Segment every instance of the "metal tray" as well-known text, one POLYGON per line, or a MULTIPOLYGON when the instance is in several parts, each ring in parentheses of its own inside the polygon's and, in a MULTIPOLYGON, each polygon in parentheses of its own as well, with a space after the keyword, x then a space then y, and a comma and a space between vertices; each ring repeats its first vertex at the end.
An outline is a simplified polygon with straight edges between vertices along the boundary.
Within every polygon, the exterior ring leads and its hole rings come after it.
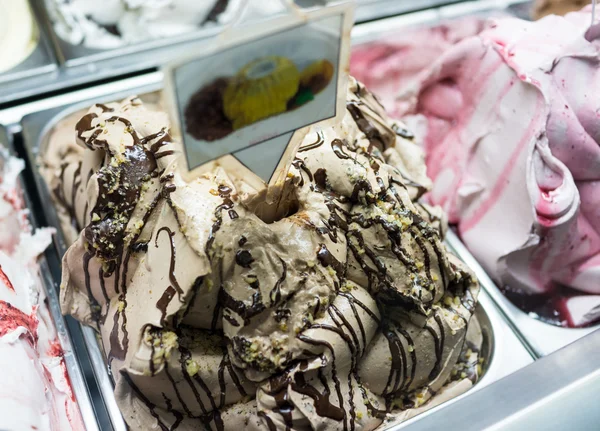
MULTIPOLYGON (((156 91, 161 89, 160 74, 148 75, 148 82, 138 87, 130 87, 124 90, 114 91, 116 82, 102 87, 107 91, 101 96, 87 97, 82 93, 81 99, 76 102, 65 100, 66 96, 60 96, 53 99, 53 106, 45 110, 24 117, 22 123, 25 151, 33 169, 34 183, 43 202, 51 202, 51 195, 37 167, 38 156, 46 144, 47 134, 58 121, 71 113, 95 103, 118 100, 132 94, 142 94, 156 91)), ((486 352, 488 368, 478 384, 472 389, 455 400, 460 399, 533 362, 533 357, 512 330, 485 290, 481 290, 480 305, 477 312, 489 347, 486 352)), ((113 388, 96 335, 91 328, 84 327, 83 330, 88 351, 92 360, 95 375, 111 418, 113 428, 120 431, 125 429, 125 425, 121 417, 113 395, 113 388)), ((62 257, 67 248, 60 228, 56 210, 52 204, 43 205, 44 214, 48 223, 57 228, 58 233, 55 237, 56 252, 62 257)), ((430 412, 426 412, 416 418, 426 417, 430 412)), ((442 406, 455 402, 451 400, 442 406)), ((431 410, 431 412, 437 411, 438 407, 431 410)))
MULTIPOLYGON (((475 272, 484 287, 508 319, 513 327, 535 355, 539 357, 547 355, 594 331, 599 326, 581 329, 560 328, 533 318, 513 305, 500 291, 491 279, 453 232, 449 232, 447 240, 459 257, 467 263, 475 272)), ((518 15, 522 18, 526 17, 530 7, 531 2, 527 1, 501 0, 483 0, 465 2, 439 8, 413 13, 356 26, 352 34, 354 46, 378 40, 390 32, 396 32, 401 29, 417 26, 430 26, 445 20, 468 15, 481 15, 488 16, 493 13, 503 13, 509 15, 518 15)))
POLYGON ((562 349, 507 377, 467 399, 457 402, 440 412, 414 424, 410 431, 427 431, 439 429, 469 431, 512 431, 533 430, 556 431, 572 430, 583 431, 597 431, 600 418, 600 410, 597 403, 600 385, 600 357, 597 352, 600 341, 600 332, 595 332, 562 349))
MULTIPOLYGON (((99 430, 95 412, 93 408, 81 365, 76 355, 72 338, 65 319, 61 314, 58 295, 58 286, 51 275, 48 262, 44 254, 38 258, 39 273, 46 296, 51 316, 56 329, 58 338, 63 349, 65 362, 72 388, 87 431, 94 431, 99 430)), ((14 155, 14 150, 12 137, 4 127, 0 126, 0 144, 4 145, 14 155)), ((23 175, 18 179, 23 198, 25 208, 32 210, 32 206, 30 197, 24 183, 23 175)), ((39 227, 34 216, 30 211, 28 219, 33 229, 39 227)))
POLYGON ((521 334, 523 341, 531 348, 535 355, 539 357, 547 355, 599 329, 598 325, 587 328, 564 328, 545 323, 528 315, 513 304, 504 296, 489 276, 467 249, 455 233, 448 231, 447 242, 459 257, 474 271, 484 287, 511 323, 512 327, 521 334))
MULTIPOLYGON (((527 18, 525 11, 529 10, 531 0, 475 0, 454 2, 446 1, 446 2, 431 0, 431 8, 427 9, 419 8, 413 8, 411 13, 403 13, 412 10, 407 8, 399 15, 357 25, 352 29, 352 42, 354 46, 378 40, 390 33, 414 27, 432 26, 445 21, 471 15, 487 18, 500 15, 509 15, 527 18)), ((374 8, 378 2, 373 0, 374 8)), ((399 0, 398 4, 403 3, 399 0)))
POLYGON ((39 40, 34 50, 25 60, 14 67, 4 72, 0 73, 0 87, 3 91, 10 91, 10 86, 11 82, 32 77, 51 73, 57 69, 56 61, 48 38, 44 31, 39 14, 32 3, 32 12, 34 16, 35 23, 39 32, 39 40))
POLYGON ((437 415, 439 411, 449 407, 453 404, 471 396, 482 389, 515 372, 533 363, 534 359, 531 353, 521 342, 514 332, 507 326, 507 322, 502 314, 498 310, 486 290, 482 289, 478 298, 479 304, 476 313, 484 334, 484 339, 492 346, 485 358, 487 368, 479 381, 468 391, 396 426, 385 430, 394 431, 407 428, 416 423, 433 415, 437 415))
POLYGON ((123 57, 127 55, 127 63, 130 63, 130 67, 139 70, 144 68, 137 63, 158 65, 163 64, 170 59, 177 58, 183 52, 188 52, 193 49, 188 45, 183 49, 173 49, 176 45, 196 42, 200 40, 213 38, 223 30, 226 24, 216 24, 187 33, 171 37, 151 40, 109 49, 94 49, 72 44, 59 37, 54 30, 52 21, 46 8, 45 0, 36 0, 36 5, 39 13, 43 15, 61 62, 68 67, 96 62, 97 67, 109 67, 113 64, 123 63, 123 57), (103 63, 106 60, 114 59, 120 57, 120 61, 103 63), (179 51, 177 54, 172 51, 179 51))

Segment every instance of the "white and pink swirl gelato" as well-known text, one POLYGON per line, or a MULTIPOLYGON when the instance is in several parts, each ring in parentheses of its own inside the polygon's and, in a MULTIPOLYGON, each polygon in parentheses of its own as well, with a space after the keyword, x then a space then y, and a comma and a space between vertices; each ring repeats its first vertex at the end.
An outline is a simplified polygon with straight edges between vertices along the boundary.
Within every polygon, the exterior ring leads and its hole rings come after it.
POLYGON ((434 179, 434 187, 428 197, 431 203, 442 205, 464 242, 493 278, 512 292, 524 293, 523 297, 547 298, 544 309, 550 308, 563 326, 582 327, 600 318, 600 101, 596 96, 600 83, 600 24, 590 27, 592 12, 590 8, 564 17, 549 16, 535 23, 514 18, 492 19, 484 31, 449 48, 402 93, 396 92, 394 112, 423 123, 428 174, 434 179))
POLYGON ((43 431, 84 430, 85 428, 70 381, 58 335, 50 314, 36 259, 50 243, 52 231, 48 229, 39 229, 34 233, 29 225, 20 187, 17 179, 24 166, 23 161, 10 156, 0 143, 0 430, 38 430, 43 431))

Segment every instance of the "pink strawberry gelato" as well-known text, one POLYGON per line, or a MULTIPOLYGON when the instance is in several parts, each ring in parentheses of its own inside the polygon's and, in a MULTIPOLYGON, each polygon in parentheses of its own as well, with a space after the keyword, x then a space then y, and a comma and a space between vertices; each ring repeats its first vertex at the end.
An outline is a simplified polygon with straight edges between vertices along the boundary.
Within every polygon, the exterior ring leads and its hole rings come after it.
POLYGON ((0 146, 0 430, 37 430, 44 431, 85 430, 82 418, 72 390, 64 359, 64 354, 45 299, 45 295, 36 260, 51 241, 51 230, 42 229, 33 233, 27 219, 17 177, 24 166, 23 161, 13 158, 0 146))
POLYGON ((485 20, 480 17, 465 17, 430 27, 421 27, 398 31, 388 35, 384 39, 360 45, 353 48, 351 56, 351 74, 377 94, 385 108, 393 116, 398 116, 398 108, 395 98, 401 90, 416 79, 421 72, 442 56, 444 52, 462 40, 475 35, 484 29, 485 20))
POLYGON ((409 87, 396 106, 400 115, 426 117, 425 143, 428 173, 435 181, 429 197, 431 203, 443 206, 467 247, 500 284, 527 294, 542 294, 552 297, 562 324, 568 326, 583 326, 600 319, 600 100, 597 95, 600 88, 600 23, 591 27, 591 7, 583 11, 569 14, 565 17, 549 16, 535 23, 511 18, 492 21, 490 27, 476 36, 467 38, 448 50, 409 87), (560 286, 569 286, 571 292, 565 296, 554 295, 560 286))

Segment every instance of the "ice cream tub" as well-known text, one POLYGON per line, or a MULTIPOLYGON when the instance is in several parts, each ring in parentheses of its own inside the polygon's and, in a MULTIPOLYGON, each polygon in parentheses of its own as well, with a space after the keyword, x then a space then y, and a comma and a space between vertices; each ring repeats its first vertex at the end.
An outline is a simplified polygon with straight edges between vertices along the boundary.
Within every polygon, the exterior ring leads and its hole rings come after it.
POLYGON ((472 255, 454 232, 448 231, 447 242, 456 253, 475 273, 483 286, 509 320, 513 328, 520 334, 524 341, 538 357, 545 356, 563 347, 572 343, 598 329, 597 325, 586 328, 564 328, 545 323, 527 314, 514 305, 507 297, 503 295, 498 287, 472 255))
POLYGON ((7 7, 6 12, 0 21, 0 53, 2 57, 0 64, 0 83, 3 87, 3 91, 10 90, 10 83, 17 80, 51 73, 57 69, 56 61, 49 41, 43 29, 39 24, 41 18, 34 8, 29 6, 29 1, 19 0, 15 2, 5 2, 2 7, 7 7), (2 19, 11 20, 3 24, 2 19))
POLYGON ((46 24, 50 32, 61 61, 68 67, 92 63, 101 64, 105 61, 126 56, 133 68, 136 63, 144 62, 144 58, 153 57, 154 67, 191 50, 190 43, 215 37, 233 19, 240 4, 239 0, 171 3, 167 2, 145 5, 141 2, 116 1, 107 6, 107 10, 90 13, 89 8, 97 6, 84 2, 66 2, 58 0, 48 0, 37 4, 40 13, 44 15, 46 24), (181 44, 186 45, 187 50, 176 50, 181 44), (152 35, 155 29, 160 29, 159 33, 152 35), (199 22, 194 24, 196 18, 199 22))
MULTIPOLYGON (((405 88, 409 87, 420 71, 425 69, 446 51, 456 44, 478 34, 482 28, 480 24, 488 17, 502 15, 528 18, 531 2, 507 2, 468 2, 388 19, 377 23, 357 27, 354 34, 356 51, 364 55, 369 47, 374 56, 370 64, 374 71, 376 62, 380 72, 386 70, 386 74, 364 74, 375 81, 373 85, 379 87, 383 101, 395 104, 395 97, 405 88), (392 62, 390 52, 384 52, 380 45, 378 50, 368 42, 390 39, 390 46, 407 46, 403 51, 399 50, 392 62), (424 39, 429 51, 408 48, 420 45, 418 34, 427 35, 424 39), (402 68, 396 66, 401 56, 405 56, 402 68), (388 82, 385 75, 396 77, 388 82), (413 31, 413 37, 406 37, 413 31)), ((598 327, 578 328, 564 328, 547 323, 543 320, 554 321, 557 312, 552 307, 567 307, 565 298, 570 296, 557 297, 555 302, 539 305, 535 304, 531 309, 526 302, 520 309, 504 295, 492 281, 491 273, 486 275, 456 235, 450 232, 447 240, 455 247, 459 256, 465 260, 473 269, 477 268, 479 279, 525 341, 536 355, 544 356, 578 339, 592 331, 598 327), (526 308, 530 313, 521 310, 526 308)), ((516 299, 523 303, 529 300, 527 295, 520 295, 516 299)), ((584 301, 586 296, 579 296, 576 300, 584 301)), ((512 283, 504 283, 504 286, 512 287, 512 283)), ((403 116, 402 112, 395 112, 399 116, 403 116)))
MULTIPOLYGON (((85 381, 85 374, 75 352, 74 343, 65 318, 61 315, 58 294, 58 286, 55 282, 50 272, 49 263, 44 253, 37 260, 42 287, 44 291, 50 315, 56 331, 56 338, 60 344, 61 354, 67 374, 67 380, 70 384, 83 424, 87 430, 100 430, 85 381)), ((0 126, 0 143, 14 155, 12 135, 2 126, 0 126)), ((18 179, 18 184, 25 209, 31 210, 32 206, 30 197, 24 185, 24 180, 21 175, 18 179)), ((38 227, 34 214, 28 213, 28 222, 33 230, 38 227)), ((70 423, 74 427, 80 427, 76 423, 70 423)), ((0 162, 4 163, 3 158, 0 162)))
MULTIPOLYGON (((484 374, 474 388, 464 393, 461 397, 467 397, 475 391, 533 362, 533 357, 508 325, 504 317, 495 306, 486 292, 482 290, 480 294, 480 304, 476 312, 480 324, 484 342, 482 351, 483 361, 486 365, 484 374)), ((161 84, 155 76, 149 76, 148 84, 123 92, 111 91, 111 83, 103 86, 106 90, 105 96, 91 100, 83 96, 81 101, 76 103, 61 103, 61 98, 57 96, 55 106, 50 109, 27 116, 22 121, 25 148, 34 171, 35 182, 42 201, 52 203, 52 195, 45 182, 39 167, 38 163, 48 143, 49 135, 59 122, 71 114, 96 103, 105 103, 122 99, 132 94, 138 94, 144 99, 156 100, 156 91, 160 90, 161 84)), ((95 377, 99 383, 103 398, 111 417, 113 428, 120 430, 125 426, 118 409, 113 392, 112 377, 106 369, 104 356, 95 333, 91 328, 86 327, 84 330, 87 346, 93 361, 95 377)), ((49 224, 56 227, 58 231, 54 245, 59 255, 63 255, 69 242, 66 238, 73 233, 62 231, 59 216, 56 209, 52 204, 44 205, 44 212, 49 224)), ((440 402, 446 401, 446 398, 438 398, 440 402)), ((428 412, 413 419, 417 420, 428 412)), ((406 422, 399 426, 405 426, 406 422)))

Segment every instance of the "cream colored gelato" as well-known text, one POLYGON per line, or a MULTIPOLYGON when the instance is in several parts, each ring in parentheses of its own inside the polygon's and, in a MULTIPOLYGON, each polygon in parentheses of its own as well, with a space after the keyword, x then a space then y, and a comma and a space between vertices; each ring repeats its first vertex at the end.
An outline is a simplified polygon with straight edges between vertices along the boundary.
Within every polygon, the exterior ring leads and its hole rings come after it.
POLYGON ((108 49, 155 39, 161 39, 195 31, 204 26, 223 22, 228 15, 231 19, 232 9, 238 7, 240 0, 106 0, 100 7, 97 1, 89 0, 44 0, 56 33, 62 39, 69 43, 95 49, 108 49))
POLYGON ((109 365, 116 380, 116 398, 131 429, 235 429, 373 429, 384 423, 400 422, 423 410, 434 393, 433 405, 467 389, 477 380, 481 333, 471 324, 468 352, 464 342, 478 296, 477 281, 442 244, 437 226, 445 225, 438 210, 415 203, 430 186, 421 151, 402 124, 389 120, 381 106, 368 91, 352 79, 348 93, 347 112, 342 123, 326 129, 313 128, 296 154, 279 205, 266 206, 263 193, 219 168, 189 183, 178 174, 179 144, 170 136, 167 116, 132 97, 120 103, 94 106, 74 124, 78 150, 63 133, 64 122, 51 138, 44 172, 58 201, 81 233, 63 258, 62 310, 99 329, 109 365))
POLYGON ((39 34, 36 23, 30 8, 28 0, 0 0, 0 73, 4 72, 16 66, 25 60, 34 50, 39 40, 39 34))

